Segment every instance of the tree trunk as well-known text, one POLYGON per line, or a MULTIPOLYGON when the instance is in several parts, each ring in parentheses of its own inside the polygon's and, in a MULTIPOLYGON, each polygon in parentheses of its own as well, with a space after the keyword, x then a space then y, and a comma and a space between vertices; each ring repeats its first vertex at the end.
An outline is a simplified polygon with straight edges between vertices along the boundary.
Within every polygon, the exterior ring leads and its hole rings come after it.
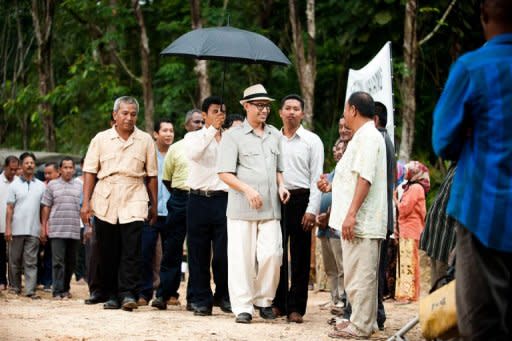
POLYGON ((403 109, 402 110, 402 132, 399 155, 399 159, 406 161, 410 160, 414 140, 415 120, 416 103, 415 94, 416 69, 417 65, 418 45, 416 27, 417 10, 418 6, 418 0, 407 0, 404 25, 404 44, 403 42, 404 54, 405 72, 402 79, 401 86, 401 93, 403 109))
POLYGON ((38 45, 36 65, 37 64, 39 79, 39 92, 41 97, 39 107, 39 113, 43 124, 45 139, 45 149, 48 151, 55 151, 56 145, 56 138, 55 129, 51 104, 49 101, 44 99, 54 88, 54 84, 53 71, 51 57, 51 47, 53 20, 55 9, 55 4, 54 0, 32 0, 32 7, 31 12, 34 24, 34 31, 38 45))
POLYGON ((304 45, 304 41, 302 37, 303 33, 299 15, 297 13, 297 5, 296 0, 289 0, 289 16, 292 29, 293 43, 292 47, 295 57, 300 89, 305 103, 304 113, 305 111, 304 121, 305 127, 313 128, 314 106, 314 95, 316 75, 316 62, 315 33, 316 29, 315 24, 315 0, 308 0, 306 11, 307 29, 306 48, 304 45))
MULTIPOLYGON (((196 104, 197 107, 199 107, 203 100, 211 95, 211 85, 209 80, 208 71, 208 65, 206 60, 196 60, 196 66, 194 67, 194 71, 196 74, 198 79, 199 93, 199 100, 196 104)), ((200 5, 200 0, 190 0, 191 10, 192 25, 192 29, 198 29, 202 28, 202 23, 200 5)))
POLYGON ((150 69, 150 62, 149 58, 150 52, 148 38, 144 20, 144 17, 138 0, 133 0, 132 3, 137 21, 140 29, 140 44, 141 64, 142 78, 141 76, 142 83, 144 102, 144 107, 145 127, 146 131, 152 135, 153 131, 154 97, 153 98, 152 79, 150 69))

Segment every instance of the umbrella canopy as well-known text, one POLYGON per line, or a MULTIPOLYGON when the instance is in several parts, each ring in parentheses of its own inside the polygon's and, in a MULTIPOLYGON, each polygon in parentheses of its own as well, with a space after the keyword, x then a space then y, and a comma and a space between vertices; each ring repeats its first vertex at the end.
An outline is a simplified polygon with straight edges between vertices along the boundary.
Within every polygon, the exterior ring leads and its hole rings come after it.
POLYGON ((216 60, 227 62, 233 62, 253 64, 267 64, 288 65, 292 63, 289 60, 274 43, 262 35, 252 32, 235 28, 230 26, 198 29, 188 32, 177 39, 161 52, 162 55, 172 55, 190 57, 199 59, 216 60))

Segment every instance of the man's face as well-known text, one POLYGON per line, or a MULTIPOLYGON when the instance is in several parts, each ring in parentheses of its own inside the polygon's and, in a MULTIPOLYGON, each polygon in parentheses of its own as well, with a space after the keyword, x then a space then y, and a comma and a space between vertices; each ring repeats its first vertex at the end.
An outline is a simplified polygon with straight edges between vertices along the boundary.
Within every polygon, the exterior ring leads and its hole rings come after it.
MULTIPOLYGON (((67 181, 71 180, 75 172, 75 167, 73 161, 69 160, 66 160, 62 162, 62 166, 60 167, 60 171, 62 179, 66 181, 67 181)), ((45 171, 45 175, 46 177, 46 173, 45 171)))
POLYGON ((338 162, 341 158, 343 153, 343 149, 345 142, 341 140, 333 147, 333 157, 336 162, 338 162))
POLYGON ((135 126, 137 118, 137 108, 135 104, 120 102, 119 109, 113 113, 113 117, 117 128, 118 129, 123 132, 132 132, 135 126))
POLYGON ((270 101, 264 100, 256 100, 258 101, 244 103, 244 107, 247 113, 247 117, 248 121, 253 123, 260 124, 264 124, 270 112, 270 101))
POLYGON ((346 122, 344 118, 342 117, 339 122, 339 129, 340 137, 342 141, 347 142, 351 140, 353 135, 353 133, 351 129, 346 125, 346 122))
POLYGON ((282 108, 278 111, 283 122, 284 126, 295 128, 299 126, 304 116, 304 112, 303 112, 300 101, 293 99, 287 99, 283 104, 282 108))
POLYGON ((218 104, 211 104, 208 108, 208 112, 206 113, 203 112, 202 115, 206 125, 208 126, 212 125, 215 119, 222 116, 225 121, 225 109, 223 105, 222 106, 218 104))
POLYGON ((35 161, 32 157, 28 156, 23 159, 21 166, 23 174, 25 177, 29 177, 33 175, 34 173, 35 165, 35 161))
POLYGON ((185 127, 187 131, 195 131, 200 129, 203 127, 204 121, 201 113, 197 112, 194 112, 191 118, 188 122, 185 127))
POLYGON ((174 139, 174 128, 172 123, 166 122, 161 122, 160 125, 160 129, 156 132, 153 133, 157 144, 160 145, 165 146, 169 146, 173 143, 174 139))
POLYGON ((59 173, 55 166, 51 165, 49 165, 44 168, 44 173, 45 181, 49 182, 50 181, 58 178, 59 177, 59 173))
POLYGON ((16 161, 11 161, 4 169, 4 174, 8 181, 11 182, 16 174, 19 167, 19 163, 16 161))
POLYGON ((343 117, 345 120, 345 125, 350 129, 352 129, 353 124, 356 113, 355 112, 355 108, 354 106, 350 106, 348 102, 347 102, 344 109, 344 113, 343 117))

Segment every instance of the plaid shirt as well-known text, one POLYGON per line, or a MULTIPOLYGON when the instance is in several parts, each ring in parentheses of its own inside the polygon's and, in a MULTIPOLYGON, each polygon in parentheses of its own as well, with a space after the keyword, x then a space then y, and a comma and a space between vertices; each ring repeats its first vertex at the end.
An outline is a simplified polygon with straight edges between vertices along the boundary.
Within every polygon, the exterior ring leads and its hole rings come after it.
POLYGON ((434 201, 427 214, 426 225, 420 240, 420 249, 426 251, 427 255, 432 258, 443 262, 448 263, 449 254, 455 246, 456 236, 456 227, 459 225, 456 220, 446 214, 446 209, 456 167, 453 165, 450 169, 439 190, 434 201))
POLYGON ((447 209, 448 214, 454 217, 478 239, 485 247, 504 252, 512 252, 512 134, 510 130, 512 123, 512 33, 496 35, 480 48, 459 58, 452 67, 445 87, 434 112, 433 137, 433 146, 436 153, 444 158, 458 161, 447 209))

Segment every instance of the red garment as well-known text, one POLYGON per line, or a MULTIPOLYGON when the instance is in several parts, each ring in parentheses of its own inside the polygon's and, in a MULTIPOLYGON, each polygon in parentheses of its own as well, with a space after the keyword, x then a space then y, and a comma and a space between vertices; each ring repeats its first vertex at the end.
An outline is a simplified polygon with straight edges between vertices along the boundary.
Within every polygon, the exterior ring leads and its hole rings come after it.
POLYGON ((425 192, 423 187, 417 183, 412 183, 402 195, 401 200, 398 204, 398 209, 399 215, 398 219, 399 229, 399 238, 410 238, 418 241, 425 225, 426 209, 425 192))

